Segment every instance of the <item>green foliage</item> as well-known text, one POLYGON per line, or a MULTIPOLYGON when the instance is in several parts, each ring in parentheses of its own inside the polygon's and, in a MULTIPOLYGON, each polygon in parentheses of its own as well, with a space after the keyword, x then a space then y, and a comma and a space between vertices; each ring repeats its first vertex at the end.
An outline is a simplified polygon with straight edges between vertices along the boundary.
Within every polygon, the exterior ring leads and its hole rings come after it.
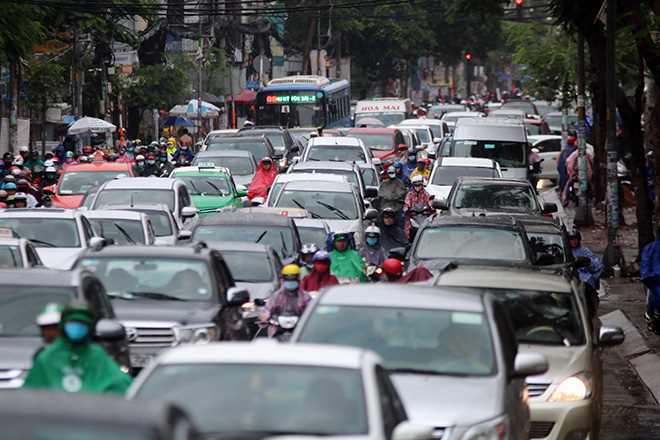
POLYGON ((205 54, 205 64, 202 71, 202 78, 203 90, 218 96, 224 95, 226 91, 224 87, 224 78, 228 77, 230 73, 224 50, 217 48, 210 48, 205 54))
POLYGON ((68 66, 64 65, 61 59, 57 62, 49 59, 45 56, 38 59, 32 59, 26 68, 26 76, 29 82, 28 86, 23 88, 23 92, 28 97, 25 103, 30 110, 40 111, 45 111, 47 104, 58 102, 66 91, 66 87, 68 80, 68 66))
POLYGON ((4 62, 11 61, 17 61, 21 58, 27 58, 33 51, 34 45, 44 37, 43 29, 40 21, 44 16, 47 9, 30 4, 2 3, 0 6, 0 61, 4 62))
POLYGON ((123 94, 125 105, 128 107, 134 106, 143 109, 159 109, 168 110, 178 103, 179 96, 188 92, 191 82, 182 68, 178 66, 155 65, 138 67, 127 78, 126 83, 123 87, 123 94))

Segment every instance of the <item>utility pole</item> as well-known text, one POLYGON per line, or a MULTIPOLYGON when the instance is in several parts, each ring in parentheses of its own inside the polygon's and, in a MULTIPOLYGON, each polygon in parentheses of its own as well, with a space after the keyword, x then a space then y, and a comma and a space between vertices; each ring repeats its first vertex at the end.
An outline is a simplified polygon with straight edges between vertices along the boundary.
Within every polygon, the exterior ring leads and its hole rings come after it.
POLYGON ((21 69, 20 61, 14 61, 10 63, 10 110, 9 121, 10 125, 8 150, 12 155, 18 151, 18 99, 21 69))
POLYGON ((577 57, 578 95, 577 99, 578 103, 578 175, 580 187, 579 195, 579 202, 573 224, 577 227, 585 227, 594 224, 592 213, 588 201, 588 175, 586 149, 586 132, 585 109, 585 81, 584 58, 584 38, 582 34, 578 32, 577 41, 577 57))

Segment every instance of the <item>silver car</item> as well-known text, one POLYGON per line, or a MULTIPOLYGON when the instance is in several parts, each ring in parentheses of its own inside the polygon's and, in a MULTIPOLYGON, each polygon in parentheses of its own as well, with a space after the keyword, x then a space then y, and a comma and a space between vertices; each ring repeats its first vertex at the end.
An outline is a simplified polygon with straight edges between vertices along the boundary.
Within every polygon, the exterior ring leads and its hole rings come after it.
POLYGON ((33 244, 28 240, 24 238, 4 238, 11 237, 11 230, 4 228, 0 228, 0 268, 22 268, 43 267, 43 264, 33 244), (9 235, 3 235, 4 231, 9 231, 9 235))
POLYGON ((111 240, 114 244, 123 245, 154 244, 155 240, 155 234, 148 216, 144 213, 133 211, 111 210, 106 211, 98 210, 93 211, 86 211, 84 215, 90 222, 94 228, 97 234, 106 239, 111 240))

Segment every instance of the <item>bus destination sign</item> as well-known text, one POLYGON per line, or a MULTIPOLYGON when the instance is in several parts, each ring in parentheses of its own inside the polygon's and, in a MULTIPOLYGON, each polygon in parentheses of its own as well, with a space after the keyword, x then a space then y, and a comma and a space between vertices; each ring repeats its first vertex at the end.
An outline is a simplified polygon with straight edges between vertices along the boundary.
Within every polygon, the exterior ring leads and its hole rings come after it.
POLYGON ((317 100, 317 96, 314 94, 307 95, 266 95, 266 104, 279 104, 302 103, 315 103, 317 100))

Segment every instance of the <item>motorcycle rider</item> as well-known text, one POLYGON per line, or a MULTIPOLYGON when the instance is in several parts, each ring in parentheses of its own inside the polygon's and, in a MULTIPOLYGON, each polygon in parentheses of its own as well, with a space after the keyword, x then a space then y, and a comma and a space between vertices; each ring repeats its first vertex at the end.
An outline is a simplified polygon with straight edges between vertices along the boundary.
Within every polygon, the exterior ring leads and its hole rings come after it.
POLYGON ((42 191, 44 187, 51 186, 55 186, 59 179, 55 167, 51 166, 46 167, 44 176, 39 183, 39 187, 42 191))
POLYGON ((376 226, 370 226, 365 229, 365 242, 359 251, 366 264, 380 267, 388 257, 388 253, 380 242, 380 229, 376 226))
POLYGON ((585 285, 585 296, 590 317, 594 318, 599 301, 597 289, 598 289, 599 278, 604 269, 604 263, 588 248, 581 245, 581 233, 575 229, 571 229, 568 233, 569 241, 574 258, 579 257, 587 257, 592 261, 589 266, 578 268, 578 273, 580 281, 585 285))
POLYGON ((319 249, 315 244, 311 243, 307 244, 304 244, 301 249, 302 260, 301 275, 303 278, 310 273, 314 267, 313 259, 315 254, 319 249))
POLYGON ((411 181, 410 180, 403 172, 403 165, 401 162, 397 161, 391 166, 394 167, 396 173, 396 177, 402 181, 405 185, 407 189, 410 189, 411 185, 411 181))
POLYGON ((412 190, 408 192, 405 199, 403 209, 404 214, 406 214, 404 229, 405 234, 409 237, 410 225, 410 219, 408 211, 411 207, 417 204, 423 204, 431 206, 431 199, 429 194, 424 187, 423 182, 423 177, 420 175, 415 175, 411 181, 412 185, 412 190))
MULTIPOLYGON (((641 257, 640 273, 642 282, 644 286, 646 294, 646 307, 645 320, 647 324, 647 329, 660 335, 660 327, 655 319, 655 312, 660 306, 660 234, 658 240, 649 244, 644 247, 641 257)), ((660 226, 657 231, 660 233, 660 226)))
POLYGON ((339 284, 337 279, 330 271, 331 258, 329 253, 325 251, 317 251, 313 256, 313 267, 310 273, 303 278, 301 286, 302 289, 307 292, 317 292, 326 287, 339 284))
POLYGON ((164 150, 159 152, 159 161, 158 163, 161 169, 165 175, 169 175, 174 168, 173 164, 168 160, 168 155, 167 151, 164 150))
POLYGON ((155 153, 148 153, 147 158, 147 162, 143 168, 144 177, 148 177, 152 176, 161 177, 163 173, 162 169, 160 167, 156 162, 156 157, 155 153))
POLYGON ((59 325, 63 309, 62 305, 55 303, 50 303, 45 306, 37 317, 36 322, 40 329, 41 335, 44 340, 48 345, 52 344, 57 337, 61 335, 59 325))
POLYGON ((409 159, 403 164, 402 169, 403 175, 405 175, 408 179, 412 179, 412 173, 417 167, 417 153, 415 147, 411 147, 408 149, 408 153, 407 157, 409 159))
POLYGON ((16 182, 18 192, 25 194, 27 203, 27 207, 32 208, 36 207, 40 202, 41 194, 31 187, 26 179, 18 179, 16 182))
POLYGON ((25 380, 23 388, 36 388, 70 392, 107 393, 124 394, 132 382, 130 375, 123 373, 118 365, 99 344, 91 342, 96 324, 96 317, 91 307, 84 301, 72 301, 63 309, 59 326, 62 335, 58 336, 52 344, 38 354, 30 371, 25 380))
POLYGON ((140 155, 136 156, 136 165, 133 166, 133 172, 136 177, 143 177, 144 175, 144 170, 145 160, 144 156, 140 155))
POLYGON ((192 162, 194 157, 193 152, 186 141, 182 141, 179 148, 175 152, 173 156, 174 160, 178 161, 180 157, 184 158, 186 162, 192 162))
POLYGON ((557 170, 559 175, 558 184, 558 188, 564 188, 566 184, 566 159, 576 150, 575 145, 576 140, 575 136, 569 136, 567 140, 567 144, 563 147, 560 154, 557 158, 557 170))
POLYGON ((388 170, 388 178, 381 183, 378 192, 378 207, 381 211, 386 207, 392 207, 398 213, 402 207, 407 191, 406 185, 402 180, 397 178, 396 170, 392 165, 388 170))
POLYGON ((289 264, 283 268, 281 273, 283 280, 280 289, 273 294, 267 301, 259 315, 260 327, 268 327, 268 337, 272 339, 280 328, 274 325, 268 324, 268 320, 272 317, 280 315, 294 315, 300 317, 303 313, 311 300, 311 296, 302 289, 300 285, 300 268, 295 264, 289 264))
POLYGON ((268 188, 271 186, 277 175, 277 171, 274 166, 272 159, 269 157, 263 157, 253 178, 248 191, 247 197, 251 201, 255 198, 262 198, 265 200, 268 194, 268 188))
POLYGON ((13 208, 27 208, 28 206, 27 196, 25 193, 21 192, 17 192, 14 196, 14 200, 13 198, 14 203, 13 208))
POLYGON ((177 150, 176 143, 176 139, 172 137, 170 137, 167 141, 167 152, 172 156, 174 155, 177 150))
POLYGON ((30 153, 29 160, 25 161, 24 166, 33 172, 36 165, 37 166, 43 166, 44 162, 39 159, 39 154, 38 150, 34 150, 30 153))
POLYGON ((389 282, 395 282, 401 278, 403 270, 403 266, 400 260, 393 258, 389 258, 383 262, 382 266, 385 276, 386 280, 389 282))
POLYGON ((426 160, 424 158, 421 158, 417 159, 417 168, 415 168, 412 172, 410 176, 411 180, 415 175, 420 175, 424 178, 424 182, 428 182, 428 180, 430 176, 430 169, 427 168, 426 160))
POLYGON ((380 243, 387 252, 394 248, 401 247, 409 247, 409 240, 402 228, 397 223, 397 213, 393 208, 388 207, 382 210, 379 226, 380 232, 381 230, 380 243))
POLYGON ((365 282, 367 278, 366 275, 366 268, 361 256, 358 252, 352 249, 349 243, 351 237, 348 232, 341 231, 334 234, 332 242, 333 249, 330 253, 331 259, 330 271, 339 279, 345 278, 351 280, 356 280, 360 282, 365 282))
POLYGON ((117 162, 132 164, 135 164, 135 160, 130 156, 127 154, 127 150, 125 145, 124 144, 120 144, 117 148, 117 153, 118 155, 117 162))

